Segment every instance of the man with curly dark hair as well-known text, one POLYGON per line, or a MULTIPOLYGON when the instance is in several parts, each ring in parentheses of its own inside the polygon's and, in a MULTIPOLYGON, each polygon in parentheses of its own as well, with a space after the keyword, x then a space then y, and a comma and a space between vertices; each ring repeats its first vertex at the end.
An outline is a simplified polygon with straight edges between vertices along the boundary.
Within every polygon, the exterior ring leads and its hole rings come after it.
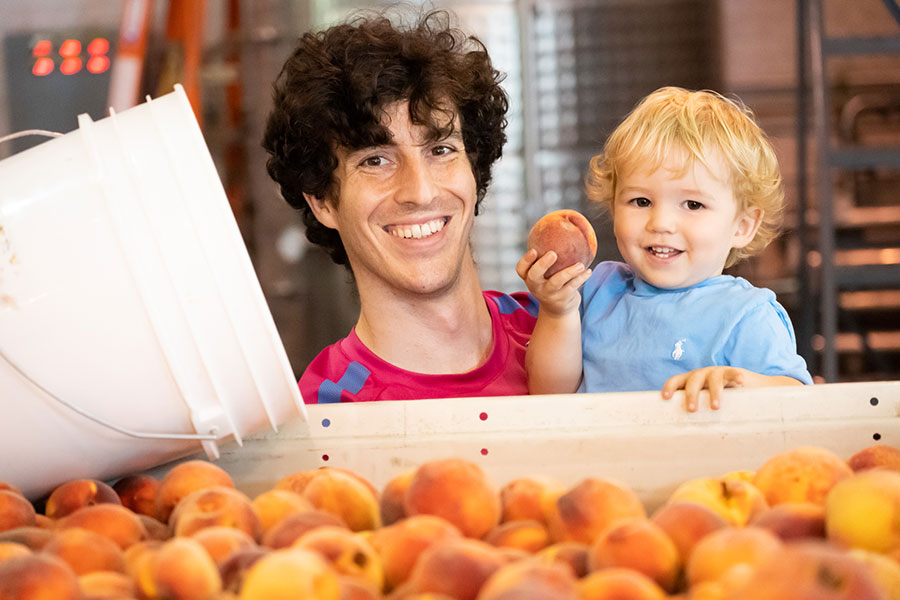
POLYGON ((336 263, 349 267, 359 291, 360 315, 350 335, 320 352, 300 378, 301 394, 308 403, 526 394, 524 352, 534 324, 536 306, 528 294, 506 294, 481 290, 470 241, 474 220, 491 180, 491 167, 502 154, 508 99, 500 84, 502 80, 482 43, 451 25, 448 12, 433 10, 409 25, 395 24, 384 14, 357 16, 343 24, 304 34, 274 83, 274 108, 269 115, 263 143, 270 156, 266 166, 286 201, 302 213, 310 241, 323 247, 336 263))

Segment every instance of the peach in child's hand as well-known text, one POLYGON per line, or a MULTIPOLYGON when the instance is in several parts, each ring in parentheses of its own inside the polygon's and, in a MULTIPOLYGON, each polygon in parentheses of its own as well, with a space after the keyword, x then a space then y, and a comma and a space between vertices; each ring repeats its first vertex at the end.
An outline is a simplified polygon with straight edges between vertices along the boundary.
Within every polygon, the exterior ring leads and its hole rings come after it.
POLYGON ((549 213, 540 218, 532 228, 528 236, 527 247, 535 249, 539 258, 551 250, 557 254, 557 261, 546 270, 545 277, 549 277, 561 270, 579 262, 586 267, 590 266, 597 252, 597 240, 595 232, 588 219, 577 211, 569 209, 561 209, 549 213))

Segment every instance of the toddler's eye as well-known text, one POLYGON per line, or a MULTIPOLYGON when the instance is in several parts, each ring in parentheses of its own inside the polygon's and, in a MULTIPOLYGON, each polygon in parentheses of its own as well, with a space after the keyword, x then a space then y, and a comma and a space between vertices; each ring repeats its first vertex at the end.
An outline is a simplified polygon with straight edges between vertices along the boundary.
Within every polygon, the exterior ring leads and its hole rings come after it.
POLYGON ((638 207, 648 207, 652 204, 649 199, 642 197, 631 199, 631 203, 638 207))
POLYGON ((703 204, 697 201, 688 200, 686 203, 687 208, 692 211, 696 211, 701 209, 705 207, 704 206, 703 204))

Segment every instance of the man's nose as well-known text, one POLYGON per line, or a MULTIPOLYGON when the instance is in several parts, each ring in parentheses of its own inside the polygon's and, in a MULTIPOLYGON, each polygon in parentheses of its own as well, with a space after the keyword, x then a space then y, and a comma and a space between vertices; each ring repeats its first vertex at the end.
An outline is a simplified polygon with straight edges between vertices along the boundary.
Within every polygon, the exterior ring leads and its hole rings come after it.
POLYGON ((427 161, 422 156, 415 156, 402 161, 398 176, 398 183, 396 197, 398 202, 416 204, 431 202, 437 194, 437 188, 434 174, 427 161))

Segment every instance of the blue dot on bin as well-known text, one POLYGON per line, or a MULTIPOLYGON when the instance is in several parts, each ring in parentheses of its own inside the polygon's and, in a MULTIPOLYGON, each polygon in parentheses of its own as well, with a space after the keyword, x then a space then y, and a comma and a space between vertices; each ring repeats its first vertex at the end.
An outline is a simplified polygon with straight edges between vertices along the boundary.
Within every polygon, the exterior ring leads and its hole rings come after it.
POLYGON ((326 418, 324 418, 321 423, 323 427, 328 427, 332 424, 331 423, 330 419, 326 418))

